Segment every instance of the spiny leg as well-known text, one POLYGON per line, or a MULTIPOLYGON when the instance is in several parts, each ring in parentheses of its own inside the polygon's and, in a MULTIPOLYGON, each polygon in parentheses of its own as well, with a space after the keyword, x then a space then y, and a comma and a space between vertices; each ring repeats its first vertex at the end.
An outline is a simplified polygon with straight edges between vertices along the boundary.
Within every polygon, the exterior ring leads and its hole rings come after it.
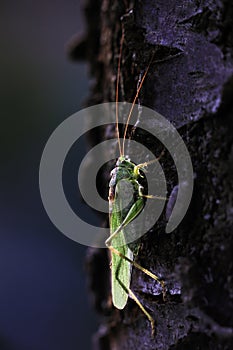
POLYGON ((160 196, 151 195, 147 195, 141 194, 141 196, 145 198, 152 199, 164 200, 164 201, 168 200, 168 198, 160 196))
MULTIPOLYGON (((159 277, 154 274, 150 271, 146 269, 137 263, 127 257, 120 252, 112 246, 109 244, 105 242, 110 251, 115 254, 132 264, 133 266, 147 275, 158 282, 161 286, 162 288, 163 300, 165 301, 166 292, 165 283, 164 281, 159 279, 159 277)), ((112 236, 108 237, 111 238, 111 237, 112 236)))
POLYGON ((147 195, 143 194, 142 189, 139 188, 139 193, 140 197, 151 199, 155 199, 162 200, 166 201, 168 198, 161 196, 151 195, 147 195))
MULTIPOLYGON (((138 175, 140 175, 140 174, 139 170, 142 169, 145 171, 146 171, 145 168, 146 167, 149 165, 159 161, 163 156, 165 152, 165 150, 164 149, 158 157, 150 161, 138 164, 139 165, 135 165, 134 169, 134 173, 138 175)), ((143 194, 142 190, 139 187, 139 195, 142 197, 152 199, 167 200, 167 198, 162 196, 148 195, 143 194)))
POLYGON ((148 319, 151 325, 151 335, 154 339, 155 331, 155 322, 152 316, 146 310, 139 300, 130 288, 127 288, 118 277, 117 275, 116 278, 121 286, 125 291, 136 303, 148 319))
POLYGON ((132 291, 131 289, 128 289, 128 293, 134 301, 135 301, 142 311, 146 316, 148 319, 151 325, 151 335, 154 339, 155 331, 155 322, 152 316, 149 314, 141 303, 136 296, 132 291))
POLYGON ((165 152, 164 148, 163 150, 158 157, 150 161, 149 161, 142 163, 139 164, 135 166, 135 168, 134 172, 137 173, 139 169, 144 168, 151 164, 158 162, 163 156, 165 152))

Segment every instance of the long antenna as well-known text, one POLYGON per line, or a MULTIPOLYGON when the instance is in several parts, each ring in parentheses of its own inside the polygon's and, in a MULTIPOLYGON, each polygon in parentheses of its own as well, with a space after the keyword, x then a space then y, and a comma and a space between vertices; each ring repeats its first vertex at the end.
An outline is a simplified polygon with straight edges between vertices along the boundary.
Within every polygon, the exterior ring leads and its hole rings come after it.
POLYGON ((120 45, 120 49, 118 61, 117 77, 116 86, 116 130, 118 142, 119 148, 120 156, 122 156, 122 151, 120 139, 119 130, 119 113, 118 108, 119 90, 120 70, 121 66, 121 61, 122 53, 124 38, 124 32, 122 27, 122 35, 120 45))
POLYGON ((139 94, 149 69, 154 57, 154 54, 153 54, 148 66, 141 80, 139 87, 138 86, 137 91, 132 104, 128 117, 126 123, 124 131, 123 140, 122 154, 124 155, 125 145, 125 141, 128 127, 129 123, 132 113, 133 109, 139 94))

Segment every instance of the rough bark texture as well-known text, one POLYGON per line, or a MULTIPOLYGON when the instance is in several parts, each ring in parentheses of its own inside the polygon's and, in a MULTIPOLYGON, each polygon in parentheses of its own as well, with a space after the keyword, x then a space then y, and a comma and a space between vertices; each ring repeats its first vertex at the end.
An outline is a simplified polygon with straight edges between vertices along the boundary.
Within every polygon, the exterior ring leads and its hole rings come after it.
MULTIPOLYGON (((98 0, 86 4, 86 11, 88 27, 86 40, 73 47, 72 56, 81 58, 81 52, 88 59, 95 82, 90 100, 90 104, 115 100, 115 80, 122 21, 124 27, 125 37, 122 59, 124 63, 121 72, 123 79, 121 90, 121 99, 131 102, 135 93, 139 74, 145 71, 153 51, 155 52, 155 58, 140 96, 141 103, 155 109, 175 125, 186 143, 192 159, 195 175, 194 191, 192 201, 185 219, 172 234, 165 234, 165 219, 163 215, 154 228, 143 239, 137 262, 165 278, 168 290, 166 303, 162 301, 161 292, 154 281, 134 270, 132 278, 132 288, 157 321, 155 338, 151 339, 149 323, 133 301, 129 300, 126 308, 121 312, 109 306, 110 291, 107 256, 106 251, 89 250, 88 259, 90 283, 96 307, 104 316, 99 332, 95 336, 95 349, 128 349, 233 349, 233 301, 232 262, 233 240, 232 231, 233 213, 232 198, 233 118, 233 53, 233 4, 231 0, 206 0, 202 1, 168 0, 148 0, 140 1, 98 0)), ((168 181, 169 192, 176 184, 175 168, 168 154, 163 165, 168 181)), ((93 144, 103 139, 102 131, 92 140, 93 144)), ((114 136, 114 130, 108 129, 104 137, 114 136)), ((135 136, 143 143, 143 133, 135 136)))

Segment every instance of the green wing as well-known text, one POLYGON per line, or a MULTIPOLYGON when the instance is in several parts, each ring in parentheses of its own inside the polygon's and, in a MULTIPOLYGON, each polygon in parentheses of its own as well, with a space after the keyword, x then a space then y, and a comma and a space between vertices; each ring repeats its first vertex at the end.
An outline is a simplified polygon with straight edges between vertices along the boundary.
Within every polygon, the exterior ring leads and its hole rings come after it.
MULTIPOLYGON (((111 245, 123 255, 133 261, 134 255, 128 244, 127 244, 124 237, 129 237, 130 234, 128 225, 141 211, 144 205, 143 198, 138 199, 130 204, 127 211, 123 210, 124 206, 124 194, 120 192, 118 185, 116 185, 115 198, 111 204, 112 206, 110 216, 110 233, 112 234, 123 225, 122 229, 116 235, 112 240, 111 245)), ((112 254, 112 297, 114 306, 119 309, 123 309, 127 303, 128 295, 128 290, 130 286, 132 265, 127 261, 121 257, 113 253, 112 254)))
MULTIPOLYGON (((127 290, 130 286, 131 277, 131 273, 132 267, 130 263, 112 252, 112 261, 111 265, 112 277, 112 296, 113 304, 116 308, 120 309, 124 308, 127 302, 128 298, 128 294, 127 290)), ((127 227, 123 228, 112 241, 112 246, 116 249, 122 254, 132 260, 133 260, 133 254, 125 242, 125 234, 127 234, 127 227)), ((110 224, 111 234, 115 232, 122 222, 121 215, 120 210, 119 212, 120 207, 115 199, 113 205, 112 212, 110 218, 110 224)))
MULTIPOLYGON (((135 259, 133 253, 129 246, 126 242, 125 237, 132 237, 133 232, 129 232, 129 228, 128 224, 134 220, 136 216, 140 213, 144 206, 144 202, 142 197, 138 196, 139 190, 139 185, 137 181, 134 182, 128 179, 124 179, 124 182, 118 183, 116 184, 114 196, 110 202, 110 233, 111 235, 115 234, 111 241, 111 245, 124 256, 131 260, 135 259), (132 195, 131 186, 128 185, 134 185, 134 190, 138 197, 132 199, 132 195)), ((111 267, 112 271, 112 297, 114 306, 119 309, 123 309, 127 303, 128 295, 128 291, 130 287, 132 264, 116 254, 112 253, 112 263, 111 267)))

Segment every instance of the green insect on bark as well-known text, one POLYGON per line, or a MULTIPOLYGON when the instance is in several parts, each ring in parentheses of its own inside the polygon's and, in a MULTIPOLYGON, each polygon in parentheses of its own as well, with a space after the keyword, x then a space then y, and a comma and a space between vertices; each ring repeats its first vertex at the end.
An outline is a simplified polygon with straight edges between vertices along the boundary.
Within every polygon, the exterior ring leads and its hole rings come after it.
MULTIPOLYGON (((121 146, 119 134, 118 121, 118 90, 120 71, 120 65, 124 36, 122 33, 118 66, 116 90, 116 129, 120 154, 115 167, 111 173, 111 179, 109 185, 109 208, 110 236, 105 242, 111 253, 111 269, 112 297, 113 305, 119 309, 123 309, 127 302, 129 296, 135 301, 150 322, 153 337, 155 332, 155 323, 153 318, 147 311, 130 288, 132 265, 140 270, 161 284, 164 296, 165 290, 165 284, 155 275, 135 262, 134 259, 134 250, 131 245, 126 243, 126 238, 130 234, 128 224, 132 222, 142 211, 145 204, 145 198, 152 198, 165 199, 159 197, 143 195, 143 188, 140 183, 141 171, 149 164, 159 159, 160 157, 152 161, 137 165, 130 161, 128 157, 124 155, 124 142, 126 138, 127 130, 132 112, 134 106, 149 68, 150 63, 142 78, 134 99, 131 110, 128 116, 124 132, 123 145, 121 146), (126 205, 125 204, 130 196, 126 193, 130 187, 132 200, 126 205), (120 188, 123 181, 125 184, 125 191, 120 188)), ((135 248, 138 250, 137 243, 135 248)))
MULTIPOLYGON (((127 224, 129 223, 140 213, 144 206, 144 199, 140 194, 141 188, 138 182, 137 177, 134 173, 134 169, 135 165, 124 157, 120 157, 115 168, 110 175, 112 175, 110 183, 109 197, 111 245, 127 258, 133 261, 133 252, 126 243, 125 238, 127 236, 128 230, 127 224), (133 200, 134 202, 129 203, 128 207, 124 209, 123 191, 120 192, 119 181, 123 180, 129 183, 129 185, 133 185, 134 196, 133 200)), ((130 287, 131 271, 132 265, 120 256, 113 253, 112 256, 112 292, 113 304, 119 309, 123 309, 127 303, 128 295, 128 291, 130 287)))

